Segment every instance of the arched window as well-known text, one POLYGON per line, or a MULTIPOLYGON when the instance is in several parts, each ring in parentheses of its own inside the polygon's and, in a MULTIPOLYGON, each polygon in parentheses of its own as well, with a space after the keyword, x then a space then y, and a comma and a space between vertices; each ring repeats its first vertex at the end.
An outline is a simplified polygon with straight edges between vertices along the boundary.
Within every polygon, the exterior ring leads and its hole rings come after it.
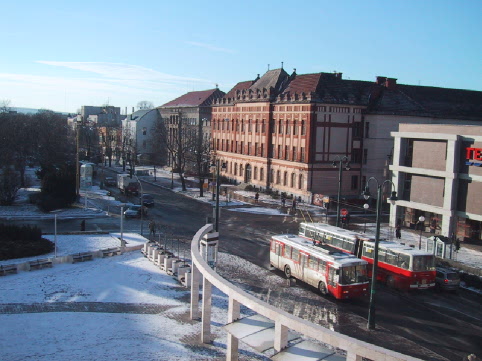
POLYGON ((242 176, 243 176, 244 172, 244 168, 242 164, 240 164, 239 169, 239 175, 242 176))
POLYGON ((298 189, 303 189, 303 182, 304 184, 303 176, 301 173, 299 176, 298 189))
POLYGON ((260 181, 264 181, 264 168, 260 168, 260 181))
POLYGON ((288 182, 288 172, 285 171, 284 173, 283 180, 283 186, 287 186, 288 182))
POLYGON ((234 175, 236 176, 237 175, 237 171, 238 167, 237 163, 234 163, 234 175))
POLYGON ((293 188, 295 187, 296 177, 295 173, 293 173, 292 172, 291 177, 290 187, 293 188))
POLYGON ((253 179, 256 180, 257 180, 257 176, 258 168, 256 167, 254 167, 253 179))
POLYGON ((278 169, 276 177, 276 184, 280 184, 281 182, 281 173, 278 169))
POLYGON ((270 172, 270 177, 269 181, 270 183, 274 183, 274 171, 272 168, 270 172))

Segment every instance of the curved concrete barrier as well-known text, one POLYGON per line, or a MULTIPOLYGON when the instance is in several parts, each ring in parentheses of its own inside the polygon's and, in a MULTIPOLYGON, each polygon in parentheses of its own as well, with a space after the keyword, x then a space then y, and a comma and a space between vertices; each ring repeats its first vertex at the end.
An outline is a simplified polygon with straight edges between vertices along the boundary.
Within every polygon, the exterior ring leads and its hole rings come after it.
MULTIPOLYGON (((289 328, 313 339, 346 351, 346 360, 353 361, 360 361, 364 358, 380 361, 416 361, 421 359, 415 358, 382 348, 330 330, 297 317, 266 303, 253 296, 219 276, 202 258, 200 250, 200 243, 202 239, 210 234, 216 239, 218 234, 213 234, 213 224, 207 224, 198 231, 192 239, 191 248, 191 253, 193 265, 192 270, 191 295, 191 318, 196 320, 199 316, 199 282, 202 275, 203 287, 202 320, 201 340, 206 343, 211 342, 210 324, 211 320, 211 290, 212 284, 229 297, 228 317, 227 324, 236 321, 240 316, 240 304, 271 320, 275 323, 275 333, 274 348, 278 353, 287 346, 289 328)), ((238 340, 228 333, 227 352, 227 360, 237 360, 238 350, 238 340)))

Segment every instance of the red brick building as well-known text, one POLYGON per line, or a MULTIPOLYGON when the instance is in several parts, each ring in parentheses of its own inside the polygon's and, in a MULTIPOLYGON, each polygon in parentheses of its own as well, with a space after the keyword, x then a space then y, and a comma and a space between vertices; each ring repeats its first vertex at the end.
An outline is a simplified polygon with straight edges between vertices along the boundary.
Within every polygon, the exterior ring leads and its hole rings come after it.
POLYGON ((212 128, 213 147, 217 159, 228 165, 222 175, 239 182, 253 185, 261 189, 269 189, 297 196, 308 202, 318 199, 318 195, 336 195, 338 188, 338 168, 333 168, 333 162, 344 157, 350 159, 350 170, 343 170, 342 186, 343 196, 358 198, 360 192, 360 167, 362 152, 362 113, 368 105, 373 82, 343 80, 341 73, 322 73, 298 75, 295 70, 290 76, 284 69, 274 69, 251 81, 240 82, 223 97, 213 103, 212 128))

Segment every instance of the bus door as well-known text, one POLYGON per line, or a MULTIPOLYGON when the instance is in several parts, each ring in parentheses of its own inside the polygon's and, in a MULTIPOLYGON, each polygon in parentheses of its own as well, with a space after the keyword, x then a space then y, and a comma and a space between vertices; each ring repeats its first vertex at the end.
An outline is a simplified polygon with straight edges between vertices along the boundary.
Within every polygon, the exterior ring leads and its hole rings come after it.
POLYGON ((328 285, 334 288, 336 288, 338 283, 339 272, 340 271, 332 266, 334 265, 329 265, 328 278, 328 285))
POLYGON ((359 238, 357 238, 355 242, 355 249, 354 254, 357 258, 361 258, 363 249, 363 240, 359 238))
POLYGON ((306 254, 302 252, 300 252, 300 261, 301 275, 300 279, 306 282, 306 277, 308 276, 307 272, 308 274, 308 254, 306 254))
POLYGON ((280 257, 282 254, 282 246, 284 246, 280 243, 275 241, 274 244, 274 253, 272 261, 272 264, 277 268, 281 267, 280 266, 280 257))

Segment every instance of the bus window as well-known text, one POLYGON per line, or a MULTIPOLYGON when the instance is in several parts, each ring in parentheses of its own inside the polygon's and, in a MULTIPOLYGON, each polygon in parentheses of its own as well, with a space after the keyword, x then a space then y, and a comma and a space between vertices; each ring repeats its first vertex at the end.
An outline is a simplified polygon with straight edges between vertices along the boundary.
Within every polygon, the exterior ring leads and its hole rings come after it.
POLYGON ((305 225, 300 225, 300 233, 303 235, 305 235, 305 228, 306 230, 305 225))
POLYGON ((379 249, 378 256, 378 261, 385 262, 386 262, 386 251, 382 249, 379 249))
POLYGON ((291 259, 296 262, 299 262, 299 250, 298 250, 294 248, 293 247, 292 252, 291 259))
POLYGON ((403 269, 409 269, 410 260, 410 256, 409 255, 399 254, 399 256, 397 262, 397 266, 403 269))
POLYGON ((369 258, 374 258, 374 252, 373 248, 366 246, 365 246, 363 250, 363 256, 369 258))
POLYGON ((434 257, 431 255, 427 256, 413 256, 413 261, 412 270, 415 271, 422 271, 433 270, 434 268, 434 257))
POLYGON ((367 269, 366 265, 362 265, 358 266, 350 266, 341 268, 341 273, 340 284, 347 285, 356 283, 367 282, 368 280, 367 273, 367 269))
POLYGON ((291 246, 287 245, 285 245, 284 252, 284 257, 287 258, 291 258, 291 246))
POLYGON ((398 256, 399 255, 391 251, 387 250, 386 255, 386 260, 385 262, 391 265, 397 266, 398 256))
POLYGON ((320 260, 319 265, 319 272, 323 273, 323 275, 326 271, 326 263, 322 260, 320 260))
POLYGON ((309 261, 309 268, 314 270, 317 271, 318 271, 318 266, 319 260, 316 258, 310 256, 309 261))
POLYGON ((343 242, 343 249, 351 253, 354 253, 354 243, 350 241, 346 240, 344 241, 343 242))

